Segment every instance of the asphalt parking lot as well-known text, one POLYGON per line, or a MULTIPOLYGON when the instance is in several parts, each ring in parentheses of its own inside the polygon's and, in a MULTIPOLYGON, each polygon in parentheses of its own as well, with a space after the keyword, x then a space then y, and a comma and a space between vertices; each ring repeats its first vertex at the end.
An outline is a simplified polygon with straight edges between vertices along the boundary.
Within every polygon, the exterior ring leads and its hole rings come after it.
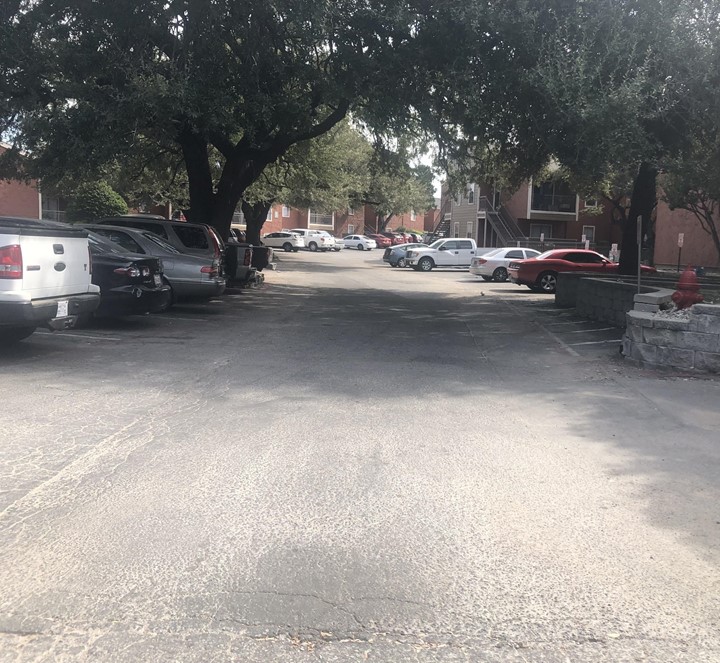
POLYGON ((284 254, 261 288, 235 291, 208 303, 178 306, 160 315, 101 322, 67 332, 37 333, 11 350, 1 350, 0 469, 0 661, 372 661, 717 662, 720 658, 720 518, 719 381, 645 371, 625 364, 618 352, 619 330, 580 320, 547 297, 510 284, 486 283, 459 271, 412 272, 383 266, 380 253, 284 254))

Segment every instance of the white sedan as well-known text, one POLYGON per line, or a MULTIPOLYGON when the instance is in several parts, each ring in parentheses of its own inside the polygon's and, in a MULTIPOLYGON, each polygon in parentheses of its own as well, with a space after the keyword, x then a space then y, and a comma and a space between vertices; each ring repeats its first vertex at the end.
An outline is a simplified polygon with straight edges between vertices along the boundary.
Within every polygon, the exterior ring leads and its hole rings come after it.
POLYGON ((361 251, 364 250, 369 250, 377 248, 377 243, 372 239, 362 235, 346 235, 342 241, 346 249, 347 248, 355 248, 361 251))
POLYGON ((281 248, 287 252, 293 251, 296 252, 305 246, 303 238, 296 234, 291 232, 284 231, 266 234, 261 240, 264 245, 276 248, 281 248))
POLYGON ((507 247, 492 250, 488 253, 477 256, 472 259, 469 273, 482 277, 486 281, 493 281, 502 282, 508 280, 508 267, 511 261, 516 260, 522 260, 537 257, 541 252, 532 249, 519 247, 507 247))

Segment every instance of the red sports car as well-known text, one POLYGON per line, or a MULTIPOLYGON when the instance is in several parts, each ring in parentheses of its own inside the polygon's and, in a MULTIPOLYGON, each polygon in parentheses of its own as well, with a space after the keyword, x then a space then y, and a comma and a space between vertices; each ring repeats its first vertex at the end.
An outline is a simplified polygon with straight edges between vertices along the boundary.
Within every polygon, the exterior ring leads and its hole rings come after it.
MULTIPOLYGON (((510 280, 515 283, 528 286, 533 291, 549 293, 555 293, 558 273, 563 272, 583 272, 616 273, 619 266, 595 251, 574 249, 556 249, 548 251, 534 258, 510 263, 508 270, 510 280)), ((656 268, 643 265, 641 268, 644 273, 656 273, 656 268)))

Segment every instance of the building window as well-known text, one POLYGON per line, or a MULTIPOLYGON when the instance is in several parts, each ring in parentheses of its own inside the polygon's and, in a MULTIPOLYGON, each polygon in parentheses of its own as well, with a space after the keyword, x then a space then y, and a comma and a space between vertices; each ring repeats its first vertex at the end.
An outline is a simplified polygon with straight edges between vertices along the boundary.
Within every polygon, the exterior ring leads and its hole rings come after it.
POLYGON ((598 206, 598 202, 597 198, 587 198, 589 199, 585 199, 584 204, 585 202, 585 207, 596 207, 598 206))
POLYGON ((410 218, 411 222, 414 222, 416 219, 416 214, 414 210, 410 212, 410 218))
POLYGON ((270 221, 271 219, 272 221, 272 211, 273 213, 272 207, 268 209, 266 220, 270 221))
POLYGON ((466 238, 473 238, 473 222, 468 220, 466 230, 466 238))
POLYGON ((467 197, 468 204, 474 204, 474 187, 468 188, 467 197))
POLYGON ((355 211, 354 208, 350 207, 349 206, 347 212, 348 216, 353 216, 355 215, 355 211))
POLYGON ((545 241, 552 236, 552 225, 548 224, 542 224, 530 223, 530 238, 539 239, 543 234, 545 241))
POLYGON ((282 217, 285 218, 289 218, 290 216, 290 208, 284 205, 282 207, 282 217))
POLYGON ((354 234, 355 232, 355 226, 352 224, 348 224, 347 229, 347 234, 354 234))
POLYGON ((531 209, 537 211, 543 211, 557 213, 575 213, 577 197, 566 182, 558 181, 560 182, 549 181, 534 185, 532 193, 531 209))
POLYGON ((454 238, 458 238, 459 237, 460 229, 460 224, 459 222, 455 222, 454 225, 454 232, 453 236, 454 238))
POLYGON ((333 227, 334 223, 334 214, 326 214, 314 212, 310 211, 309 216, 309 225, 319 225, 329 227, 333 227))
POLYGON ((586 241, 588 241, 592 244, 595 240, 595 226, 589 225, 584 225, 583 228, 582 233, 585 237, 586 241))

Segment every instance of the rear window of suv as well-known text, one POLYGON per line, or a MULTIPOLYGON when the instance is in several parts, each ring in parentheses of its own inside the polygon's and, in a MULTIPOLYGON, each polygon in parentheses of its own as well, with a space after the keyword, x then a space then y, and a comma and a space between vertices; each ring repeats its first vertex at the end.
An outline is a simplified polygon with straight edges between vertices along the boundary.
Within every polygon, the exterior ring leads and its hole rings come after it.
POLYGON ((188 248, 195 249, 205 249, 209 247, 206 234, 203 229, 198 227, 177 225, 173 227, 175 232, 182 244, 188 248))

